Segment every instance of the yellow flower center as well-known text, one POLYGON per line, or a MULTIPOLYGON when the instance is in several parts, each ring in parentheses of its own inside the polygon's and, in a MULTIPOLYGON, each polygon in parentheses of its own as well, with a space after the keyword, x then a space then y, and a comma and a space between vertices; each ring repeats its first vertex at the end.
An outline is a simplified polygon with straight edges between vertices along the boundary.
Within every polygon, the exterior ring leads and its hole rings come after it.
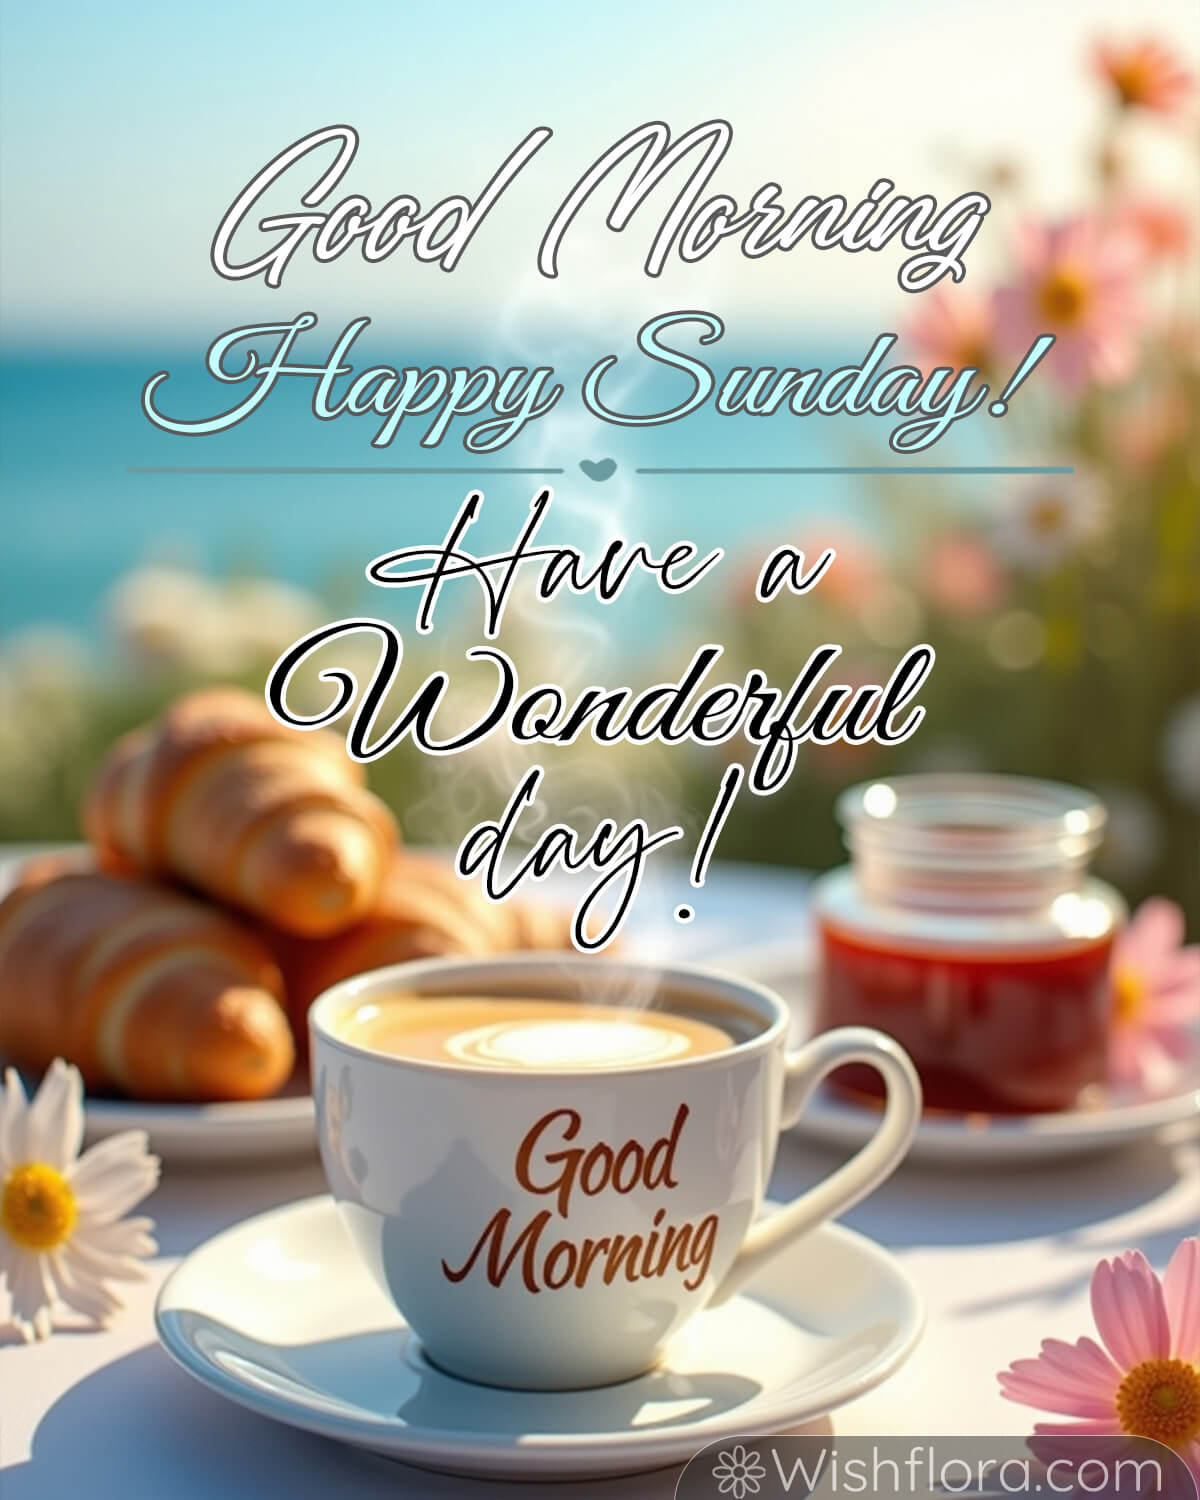
POLYGON ((76 1224, 78 1210, 75 1195, 66 1179, 55 1169, 44 1163, 30 1163, 13 1168, 5 1178, 0 1196, 0 1226, 19 1247, 32 1251, 46 1251, 56 1248, 69 1238, 76 1224))
POLYGON ((1138 1364, 1125 1376, 1118 1389, 1116 1399, 1117 1412, 1124 1432, 1153 1439, 1174 1447, 1200 1436, 1200 1370, 1180 1359, 1151 1359, 1138 1364))
POLYGON ((1109 76, 1123 106, 1129 107, 1143 103, 1153 95, 1153 72, 1142 59, 1134 57, 1114 61, 1110 66, 1109 76))
POLYGON ((1146 988, 1139 974, 1130 967, 1121 967, 1114 972, 1112 986, 1114 1000, 1113 1019, 1119 1024, 1129 1024, 1137 1020, 1144 1007, 1146 996, 1146 988))
POLYGON ((1037 301, 1040 313, 1047 322, 1060 328, 1070 328, 1080 324, 1087 309, 1089 298, 1087 281, 1079 272, 1068 266, 1058 266, 1051 270, 1039 287, 1037 301))
POLYGON ((959 369, 972 368, 987 370, 991 360, 991 351, 986 340, 980 336, 974 337, 966 336, 960 342, 954 357, 959 369))

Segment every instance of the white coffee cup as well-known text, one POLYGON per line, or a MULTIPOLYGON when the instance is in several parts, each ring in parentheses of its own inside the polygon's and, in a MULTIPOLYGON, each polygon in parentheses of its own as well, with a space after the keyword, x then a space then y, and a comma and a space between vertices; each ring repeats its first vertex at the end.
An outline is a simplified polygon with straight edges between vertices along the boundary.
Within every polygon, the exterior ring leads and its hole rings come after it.
POLYGON ((656 967, 563 954, 520 954, 484 959, 438 959, 377 970, 333 987, 312 1006, 309 1021, 320 1149, 329 1185, 359 1251, 438 1367, 487 1385, 568 1390, 637 1377, 656 1363, 666 1342, 690 1317, 736 1292, 758 1268, 816 1225, 845 1211, 883 1181, 905 1156, 918 1122, 922 1100, 916 1071, 896 1042, 869 1028, 844 1028, 788 1052, 785 1002, 758 985, 696 967, 656 967), (396 995, 574 999, 606 1004, 638 1003, 721 1020, 732 1013, 753 1033, 723 1050, 650 1065, 583 1070, 496 1070, 389 1055, 346 1040, 350 1019, 375 1000, 396 995), (780 1130, 794 1124, 814 1088, 830 1071, 852 1061, 876 1068, 888 1092, 877 1133, 857 1155, 791 1203, 759 1218, 780 1130))

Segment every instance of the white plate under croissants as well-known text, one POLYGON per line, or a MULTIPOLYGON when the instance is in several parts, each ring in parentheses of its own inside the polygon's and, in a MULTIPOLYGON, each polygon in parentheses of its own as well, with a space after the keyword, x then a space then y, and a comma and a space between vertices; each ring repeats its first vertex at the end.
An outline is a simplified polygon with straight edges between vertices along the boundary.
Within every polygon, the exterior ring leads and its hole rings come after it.
POLYGON ((167 1161, 221 1162, 315 1155, 316 1145, 313 1105, 306 1076, 296 1076, 280 1095, 263 1100, 197 1104, 165 1103, 89 1098, 86 1113, 86 1138, 89 1142, 127 1130, 146 1130, 154 1152, 167 1161))

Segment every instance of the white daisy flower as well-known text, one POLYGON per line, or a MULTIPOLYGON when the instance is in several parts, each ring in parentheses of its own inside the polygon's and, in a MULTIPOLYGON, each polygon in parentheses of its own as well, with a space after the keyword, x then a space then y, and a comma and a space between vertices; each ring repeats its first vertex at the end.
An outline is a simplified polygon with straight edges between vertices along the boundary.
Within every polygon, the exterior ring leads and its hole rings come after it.
POLYGON ((1109 515, 1100 484, 1092 477, 1079 470, 1072 474, 1053 474, 1030 476, 1008 493, 993 536, 997 550, 1009 561, 1033 573, 1047 572, 1055 565, 1103 532, 1109 515))
POLYGON ((0 1285, 7 1284, 13 1322, 26 1341, 51 1335, 55 1304, 62 1304, 102 1325, 122 1304, 109 1282, 140 1279, 145 1273, 137 1259, 156 1253, 152 1219, 121 1217, 156 1187, 160 1161, 148 1153, 146 1133, 134 1130, 109 1137, 79 1156, 84 1124, 82 1079, 78 1070, 56 1058, 30 1103, 15 1069, 6 1070, 0 1102, 0 1285))

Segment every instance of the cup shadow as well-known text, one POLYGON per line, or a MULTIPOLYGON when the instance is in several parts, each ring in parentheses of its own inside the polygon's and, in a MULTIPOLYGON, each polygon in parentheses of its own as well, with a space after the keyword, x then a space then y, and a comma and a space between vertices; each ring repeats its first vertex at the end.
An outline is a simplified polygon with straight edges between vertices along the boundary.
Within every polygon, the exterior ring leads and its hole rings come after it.
MULTIPOLYGON (((127 1500, 171 1495, 172 1500, 262 1500, 263 1495, 288 1495, 290 1500, 327 1500, 330 1495, 353 1493, 356 1500, 454 1496, 505 1499, 531 1493, 532 1481, 474 1480, 422 1470, 272 1421, 197 1385, 158 1348, 149 1345, 85 1377, 57 1400, 37 1425, 31 1459, 0 1471, 3 1500, 73 1500, 85 1481, 90 1500, 127 1500)), ((377 1331, 279 1351, 279 1362, 264 1363, 262 1346, 252 1346, 264 1387, 280 1388, 313 1359, 375 1389, 372 1407, 384 1415, 395 1392, 394 1412, 409 1422, 447 1420, 456 1401, 463 1429, 496 1432, 511 1428, 511 1395, 430 1371, 416 1347, 398 1354, 396 1333, 377 1331), (376 1372, 384 1360, 395 1369, 396 1387, 378 1387, 376 1372), (442 1385, 441 1398, 418 1391, 442 1385), (504 1405, 510 1408, 508 1424, 500 1422, 504 1405)), ((538 1432, 556 1433, 640 1426, 647 1402, 661 1403, 662 1411, 651 1424, 657 1431, 732 1409, 755 1393, 755 1382, 723 1373, 684 1375, 661 1372, 621 1386, 534 1399, 538 1432), (605 1403, 598 1418, 597 1397, 605 1403)), ((535 1488, 548 1496, 597 1500, 636 1495, 651 1500, 672 1496, 681 1465, 640 1474, 633 1490, 629 1478, 548 1482, 535 1488)), ((239 1364, 250 1354, 235 1331, 203 1318, 191 1335, 239 1364)), ((799 1430, 827 1434, 833 1427, 826 1417, 799 1430)))
POLYGON ((724 1371, 685 1373, 661 1369, 632 1380, 600 1388, 558 1392, 518 1392, 458 1379, 433 1365, 409 1329, 385 1328, 288 1345, 265 1344, 205 1314, 185 1308, 164 1313, 164 1322, 219 1370, 235 1371, 238 1379, 259 1394, 312 1404, 315 1395, 332 1415, 391 1423, 394 1419, 451 1439, 456 1433, 505 1434, 517 1430, 546 1437, 581 1436, 627 1430, 663 1431, 730 1412, 761 1393, 761 1383, 743 1375, 724 1371))

